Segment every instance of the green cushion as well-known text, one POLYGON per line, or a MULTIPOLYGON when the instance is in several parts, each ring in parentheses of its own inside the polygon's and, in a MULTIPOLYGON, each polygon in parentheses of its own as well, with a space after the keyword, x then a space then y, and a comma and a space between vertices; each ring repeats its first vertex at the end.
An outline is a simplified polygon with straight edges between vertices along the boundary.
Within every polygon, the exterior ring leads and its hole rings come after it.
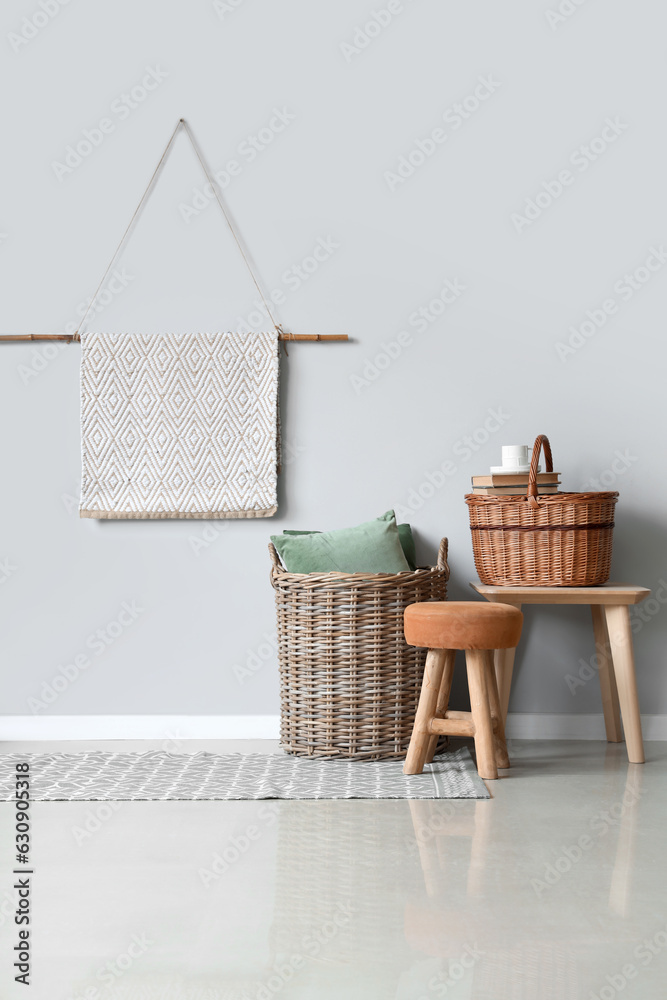
POLYGON ((340 571, 345 572, 394 573, 408 571, 410 567, 403 552, 393 510, 379 518, 354 527, 326 532, 286 533, 270 537, 288 572, 299 573, 340 571))
POLYGON ((415 543, 411 527, 409 523, 397 524, 399 540, 410 569, 414 571, 416 568, 416 552, 415 543))
MULTIPOLYGON (((414 538, 410 524, 406 523, 402 523, 397 525, 399 540, 410 570, 414 571, 416 568, 416 551, 414 538)), ((295 536, 322 533, 315 530, 307 530, 285 529, 283 534, 295 536)), ((377 520, 389 520, 394 515, 392 510, 383 515, 377 520)))

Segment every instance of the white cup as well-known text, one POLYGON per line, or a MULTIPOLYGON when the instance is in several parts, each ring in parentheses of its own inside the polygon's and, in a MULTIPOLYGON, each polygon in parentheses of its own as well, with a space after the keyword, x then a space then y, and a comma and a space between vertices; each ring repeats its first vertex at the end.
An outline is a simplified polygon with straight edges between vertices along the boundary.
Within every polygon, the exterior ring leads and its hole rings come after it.
POLYGON ((502 447, 502 467, 508 471, 508 472, 529 465, 529 450, 527 445, 508 445, 502 447))

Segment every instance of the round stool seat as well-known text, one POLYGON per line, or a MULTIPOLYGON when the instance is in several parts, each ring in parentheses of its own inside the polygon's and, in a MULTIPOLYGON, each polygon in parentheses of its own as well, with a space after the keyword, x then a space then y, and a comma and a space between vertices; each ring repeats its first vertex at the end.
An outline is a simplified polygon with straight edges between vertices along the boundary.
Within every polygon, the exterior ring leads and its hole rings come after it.
POLYGON ((516 607, 499 603, 479 602, 448 602, 415 603, 405 608, 404 617, 405 640, 409 645, 431 649, 486 650, 513 648, 517 646, 521 634, 523 615, 516 607))

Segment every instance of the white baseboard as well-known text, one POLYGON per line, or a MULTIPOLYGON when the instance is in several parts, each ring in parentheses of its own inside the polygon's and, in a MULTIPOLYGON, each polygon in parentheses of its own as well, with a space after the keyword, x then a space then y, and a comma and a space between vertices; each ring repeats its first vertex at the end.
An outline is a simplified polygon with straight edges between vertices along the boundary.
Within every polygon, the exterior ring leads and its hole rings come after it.
MULTIPOLYGON (((558 714, 536 713, 509 713, 507 718, 506 731, 507 738, 520 739, 577 740, 606 740, 603 714, 558 714)), ((667 740, 667 715, 642 715, 642 728, 644 740, 667 740)))
MULTIPOLYGON (((127 740, 279 739, 279 715, 173 716, 143 715, 115 716, 41 716, 0 716, 0 741, 127 740)), ((514 739, 587 740, 605 740, 603 714, 576 714, 509 713, 507 724, 507 736, 514 739)), ((641 720, 645 740, 667 740, 667 715, 643 715, 641 720)))
POLYGON ((176 716, 146 715, 72 716, 18 716, 0 716, 0 741, 129 740, 274 739, 279 738, 279 715, 176 716))

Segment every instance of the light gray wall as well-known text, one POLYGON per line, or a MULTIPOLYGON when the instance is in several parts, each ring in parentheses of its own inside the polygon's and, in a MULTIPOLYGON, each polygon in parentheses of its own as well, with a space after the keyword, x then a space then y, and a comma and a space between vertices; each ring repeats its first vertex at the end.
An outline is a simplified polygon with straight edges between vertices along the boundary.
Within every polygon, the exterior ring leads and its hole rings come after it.
MULTIPOLYGON (((31 714, 46 682, 84 653, 89 664, 41 714, 242 714, 278 712, 268 534, 290 527, 334 528, 360 522, 408 501, 445 461, 456 470, 412 515, 422 560, 433 560, 441 535, 450 536, 453 598, 466 597, 474 571, 465 503, 470 476, 497 462, 501 446, 548 433, 566 487, 575 490, 613 468, 618 452, 631 456, 605 477, 619 492, 613 577, 654 587, 666 576, 664 381, 665 258, 631 296, 615 283, 639 267, 667 235, 665 216, 665 13, 650 2, 561 4, 571 15, 547 18, 557 2, 392 2, 393 18, 366 45, 357 30, 388 3, 238 0, 234 3, 175 0, 71 0, 24 44, 14 37, 40 9, 36 2, 5 1, 2 11, 3 146, 0 255, 2 332, 62 331, 94 288, 179 115, 187 116, 214 170, 233 158, 243 166, 225 193, 267 287, 287 293, 279 317, 293 332, 349 333, 350 345, 293 345, 283 367, 284 430, 288 453, 276 519, 232 522, 100 522, 79 519, 78 347, 1 346, 2 476, 0 555, 11 567, 0 585, 4 679, 0 714, 31 714), (115 127, 80 165, 59 179, 53 165, 105 116, 115 127), (600 329, 561 359, 556 346, 608 298, 618 307, 600 329), (513 217, 564 169, 573 181, 526 226, 513 217), (447 280, 466 290, 422 331, 409 318, 437 295, 447 280), (436 128, 442 141, 407 180, 394 180, 399 161, 436 128), (144 78, 148 66, 168 74, 141 104, 124 114, 116 101, 144 78), (290 120, 251 163, 239 146, 272 122, 276 107, 290 120), (86 644, 132 601, 142 610, 109 646, 86 644), (288 274, 322 239, 338 246, 300 286, 288 274), (580 148, 601 135, 607 119, 618 122, 606 149, 584 169, 580 148), (490 411, 502 411, 504 424, 467 458, 464 437, 480 439, 490 411), (404 331, 402 352, 373 379, 375 358, 404 331), (446 112, 476 90, 486 97, 466 121, 446 112), (255 671, 242 684, 233 669, 249 660, 255 671)), ((182 136, 120 264, 128 282, 90 327, 130 331, 234 328, 252 310, 253 290, 213 205, 185 223, 179 210, 203 184, 194 156, 182 136)), ((596 681, 570 691, 566 682, 594 652, 587 609, 530 611, 511 706, 516 712, 599 712, 596 681)), ((636 635, 641 703, 647 712, 667 713, 664 604, 655 601, 636 635)))

